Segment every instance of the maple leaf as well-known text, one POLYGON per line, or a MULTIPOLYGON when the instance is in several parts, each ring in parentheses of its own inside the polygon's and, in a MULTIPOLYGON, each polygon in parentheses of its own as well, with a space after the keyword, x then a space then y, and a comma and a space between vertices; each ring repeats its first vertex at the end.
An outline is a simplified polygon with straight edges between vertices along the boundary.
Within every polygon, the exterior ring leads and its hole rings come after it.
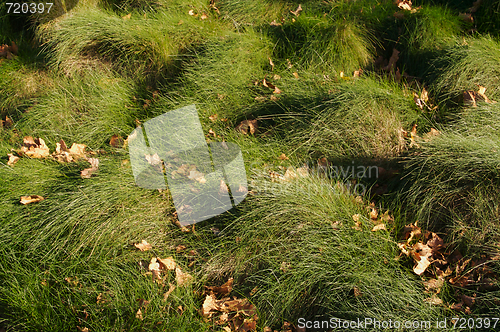
POLYGON ((136 243, 133 245, 141 251, 147 251, 152 249, 152 245, 147 242, 146 240, 142 240, 142 242, 140 243, 136 243))
POLYGON ((28 196, 21 196, 20 201, 21 204, 25 205, 39 202, 45 199, 44 197, 37 195, 30 195, 28 196))

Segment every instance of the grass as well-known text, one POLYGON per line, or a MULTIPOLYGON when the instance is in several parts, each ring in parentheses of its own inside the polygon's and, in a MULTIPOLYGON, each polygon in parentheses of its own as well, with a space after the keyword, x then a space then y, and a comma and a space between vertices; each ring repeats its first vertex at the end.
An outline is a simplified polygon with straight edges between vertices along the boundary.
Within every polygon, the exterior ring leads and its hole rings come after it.
POLYGON ((288 1, 81 0, 69 13, 53 12, 60 16, 17 18, 0 13, 0 44, 16 41, 20 53, 12 59, 0 59, 0 118, 6 126, 0 127, 0 330, 12 331, 188 331, 219 331, 223 327, 201 315, 207 286, 219 285, 234 277, 233 297, 248 299, 258 311, 256 330, 284 330, 285 321, 297 326, 299 318, 326 319, 430 320, 498 316, 499 194, 499 104, 477 101, 477 107, 462 102, 463 91, 485 87, 490 100, 500 100, 496 1, 484 1, 468 25, 458 17, 471 6, 466 2, 424 1, 412 4, 423 8, 394 17, 397 5, 372 1, 306 1, 302 2, 288 1), (198 224, 187 233, 175 226, 175 209, 169 190, 145 190, 135 185, 127 149, 109 145, 113 134, 125 138, 139 125, 165 112, 196 103, 206 140, 234 142, 241 148, 251 193, 238 207, 198 224), (427 292, 424 282, 436 277, 436 263, 420 276, 413 273, 414 260, 403 255, 398 247, 405 225, 417 222, 424 231, 437 232, 446 242, 446 256, 458 250, 465 258, 452 266, 457 276, 479 275, 483 281, 462 287, 448 277, 437 296, 427 292), (24 157, 9 167, 7 154, 21 147, 24 136, 42 137, 53 152, 59 139, 87 145, 88 155, 100 159, 99 172, 85 180, 79 173, 90 165, 85 159, 70 163, 24 157), (290 179, 290 172, 305 164, 316 170, 322 165, 384 167, 376 178, 312 175, 290 179), (151 257, 171 257, 194 279, 186 286, 180 286, 173 271, 166 272, 161 283, 154 282, 148 268, 151 257), (387 230, 374 231, 369 212, 373 207, 394 217, 385 221, 387 230), (421 138, 433 128, 440 130, 440 136, 410 144, 414 123, 421 138), (254 134, 242 134, 234 128, 246 120, 257 120, 258 128, 254 134), (46 199, 36 204, 20 205, 20 196, 37 194, 46 199), (452 305, 463 300, 465 295, 477 299, 468 309, 454 310, 452 305), (382 69, 395 48, 401 52, 393 70, 382 69), (417 105, 425 86, 429 93, 428 108, 417 105), (132 245, 146 239, 153 249, 142 252, 132 245), (177 286, 165 301, 171 283, 177 286), (438 297, 442 305, 428 302, 438 297), (364 190, 353 193, 355 184, 364 190))

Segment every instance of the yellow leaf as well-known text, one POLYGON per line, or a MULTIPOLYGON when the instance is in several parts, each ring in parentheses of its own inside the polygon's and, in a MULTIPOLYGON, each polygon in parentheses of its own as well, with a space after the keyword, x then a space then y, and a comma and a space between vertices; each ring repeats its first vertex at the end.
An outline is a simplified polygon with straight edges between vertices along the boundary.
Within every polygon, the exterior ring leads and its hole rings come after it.
POLYGON ((83 158, 81 159, 86 159, 85 152, 86 145, 82 144, 73 143, 71 147, 68 152, 74 157, 72 158, 78 159, 83 158))
POLYGON ((299 76, 297 72, 293 72, 293 76, 297 79, 299 78, 299 76))
POLYGON ((136 243, 133 245, 141 251, 147 251, 152 249, 151 243, 150 245, 146 240, 142 240, 142 242, 140 243, 136 243))
POLYGON ((428 97, 428 93, 426 89, 424 87, 421 93, 420 98, 420 99, 424 101, 424 102, 428 102, 429 98, 428 97))
POLYGON ((32 195, 28 196, 22 196, 20 199, 20 203, 24 205, 35 203, 39 202, 45 199, 44 197, 37 195, 32 195))
POLYGON ((131 13, 129 13, 129 14, 122 17, 122 19, 126 20, 131 19, 131 13))
POLYGON ((282 153, 279 158, 279 159, 284 160, 288 160, 289 158, 283 153, 282 153))

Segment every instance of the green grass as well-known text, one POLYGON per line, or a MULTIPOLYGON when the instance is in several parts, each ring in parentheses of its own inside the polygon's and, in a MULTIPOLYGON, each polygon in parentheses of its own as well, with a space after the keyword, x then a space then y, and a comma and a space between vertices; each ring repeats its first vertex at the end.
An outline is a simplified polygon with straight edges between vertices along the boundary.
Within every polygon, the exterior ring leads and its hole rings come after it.
POLYGON ((499 283, 499 215, 500 133, 499 103, 478 102, 478 107, 462 104, 462 92, 484 86, 490 100, 500 101, 496 1, 485 1, 474 15, 474 24, 463 23, 458 15, 472 5, 466 2, 416 1, 417 12, 394 16, 398 8, 392 2, 362 1, 304 1, 297 16, 298 1, 81 0, 70 12, 54 11, 54 16, 14 18, 0 14, 0 44, 14 42, 21 48, 14 60, 0 59, 0 121, 11 117, 15 125, 0 130, 0 331, 66 331, 87 328, 91 331, 218 331, 223 329, 201 315, 205 286, 220 285, 234 276, 232 296, 249 299, 258 310, 257 330, 279 330, 285 321, 297 325, 299 318, 324 319, 435 320, 447 318, 498 317, 499 283), (109 146, 112 135, 126 137, 136 126, 168 111, 195 103, 207 141, 236 142, 242 151, 251 194, 237 208, 199 224, 187 234, 173 224, 175 208, 169 191, 147 190, 135 185, 127 149, 109 146), (425 230, 439 233, 448 245, 447 251, 459 250, 466 259, 483 259, 495 279, 490 290, 478 285, 459 287, 447 280, 439 296, 444 304, 431 305, 422 281, 431 278, 433 270, 421 277, 413 273, 414 260, 401 255, 397 245, 404 226, 416 222, 425 230), (82 143, 100 162, 98 174, 90 179, 82 179, 79 173, 90 165, 87 161, 60 163, 54 160, 23 157, 11 168, 6 155, 21 147, 24 136, 42 137, 53 152, 57 142, 82 143), (385 175, 369 180, 313 176, 282 182, 270 179, 306 163, 313 167, 321 157, 336 165, 384 166, 385 175), (176 284, 175 273, 167 272, 162 286, 146 274, 151 258, 173 256, 181 270, 194 276, 188 287, 179 287, 164 301, 170 283, 176 284), (372 200, 381 213, 390 210, 395 219, 386 223, 387 230, 373 232, 367 206, 372 200), (380 67, 378 56, 388 61, 394 47, 401 52, 395 67, 406 75, 400 79, 380 67), (411 148, 408 133, 415 123, 420 137, 435 127, 441 135, 411 148), (478 297, 469 314, 449 309, 464 294, 478 297), (413 95, 420 95, 425 85, 436 110, 419 109, 413 95), (234 128, 245 119, 256 119, 259 127, 254 135, 238 133, 234 128), (46 200, 25 206, 19 203, 20 196, 37 194, 46 200), (154 248, 143 253, 132 245, 146 239, 154 248), (345 188, 358 184, 365 190, 363 198, 345 188), (357 230, 352 216, 361 215, 361 229, 357 230), (379 188, 388 188, 388 192, 375 194, 379 188), (135 317, 140 308, 143 319, 135 317))

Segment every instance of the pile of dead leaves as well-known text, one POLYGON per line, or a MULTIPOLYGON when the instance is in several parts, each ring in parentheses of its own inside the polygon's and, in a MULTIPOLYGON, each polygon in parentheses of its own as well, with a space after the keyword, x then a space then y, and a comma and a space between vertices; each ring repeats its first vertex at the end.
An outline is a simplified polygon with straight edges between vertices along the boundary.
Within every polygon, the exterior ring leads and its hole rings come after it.
POLYGON ((444 305, 442 300, 437 296, 445 282, 449 283, 455 289, 457 296, 459 302, 448 306, 451 309, 462 311, 469 314, 472 307, 476 302, 476 296, 471 297, 459 293, 460 290, 465 289, 484 291, 499 288, 495 281, 499 278, 490 268, 488 264, 492 263, 495 258, 489 258, 485 255, 478 259, 467 258, 466 260, 459 251, 448 244, 444 243, 444 240, 434 232, 424 231, 416 223, 407 225, 403 229, 403 241, 397 244, 403 254, 414 259, 415 263, 413 269, 414 273, 428 278, 424 283, 427 293, 433 295, 427 301, 436 305, 444 305))
POLYGON ((18 150, 12 150, 13 154, 8 154, 9 160, 8 165, 13 167, 18 162, 21 157, 26 157, 39 159, 48 158, 52 158, 62 163, 71 163, 82 159, 88 161, 92 167, 81 170, 81 178, 89 178, 98 171, 99 160, 96 158, 87 157, 85 149, 86 149, 86 145, 82 144, 73 143, 70 149, 62 139, 56 144, 56 150, 51 154, 50 150, 42 138, 34 138, 30 136, 23 137, 23 146, 18 150))
POLYGON ((223 330, 228 332, 237 331, 255 331, 258 318, 255 306, 248 301, 248 299, 239 299, 234 296, 232 298, 227 295, 232 291, 233 281, 233 277, 221 286, 206 286, 205 296, 206 295, 203 305, 201 309, 201 313, 206 320, 211 320, 216 325, 222 326, 223 330))

